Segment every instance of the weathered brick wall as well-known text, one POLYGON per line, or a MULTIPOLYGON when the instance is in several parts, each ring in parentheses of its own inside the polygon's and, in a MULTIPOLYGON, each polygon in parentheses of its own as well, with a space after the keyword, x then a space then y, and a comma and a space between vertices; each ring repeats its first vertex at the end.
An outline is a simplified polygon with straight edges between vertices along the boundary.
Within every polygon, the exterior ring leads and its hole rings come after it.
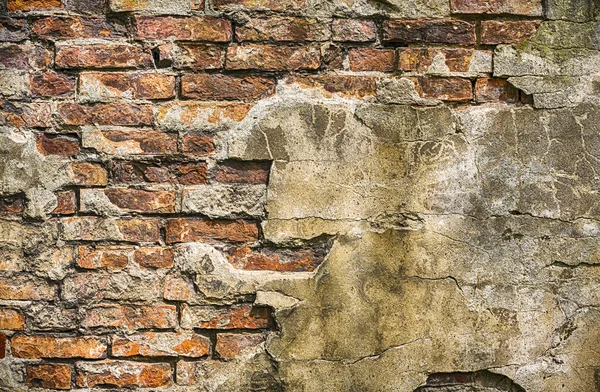
POLYGON ((595 132, 599 37, 595 1, 524 0, 4 0, 0 30, 0 391, 57 389, 86 391, 127 388, 163 391, 384 391, 439 391, 444 390, 503 391, 590 391, 600 388, 599 334, 577 335, 600 319, 581 311, 599 307, 596 242, 598 141, 595 132), (573 333, 578 340, 560 352, 573 333))

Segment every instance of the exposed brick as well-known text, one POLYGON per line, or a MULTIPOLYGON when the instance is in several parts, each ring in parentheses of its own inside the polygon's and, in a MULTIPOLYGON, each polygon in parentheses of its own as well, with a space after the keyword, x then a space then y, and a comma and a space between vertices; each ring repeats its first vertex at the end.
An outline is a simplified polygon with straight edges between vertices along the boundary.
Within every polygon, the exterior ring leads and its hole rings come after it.
POLYGON ((172 248, 166 247, 141 247, 136 249, 133 255, 133 260, 138 264, 146 268, 154 268, 158 269, 167 268, 172 268, 174 264, 174 252, 172 248))
POLYGON ((193 98, 207 100, 258 100, 275 94, 275 82, 267 78, 256 76, 238 76, 215 74, 187 74, 181 77, 181 96, 187 98, 193 98))
POLYGON ((70 157, 79 154, 79 142, 77 139, 63 136, 57 136, 46 134, 38 134, 36 138, 36 144, 37 150, 45 156, 52 155, 56 155, 64 157, 70 157))
POLYGON ((267 184, 270 168, 270 162, 252 161, 227 161, 222 163, 217 167, 215 177, 216 181, 223 183, 261 184, 267 184))
POLYGON ((110 9, 116 12, 124 12, 139 11, 163 13, 184 13, 204 9, 204 1, 200 0, 170 0, 165 2, 164 0, 147 0, 143 1, 121 0, 110 0, 110 9))
POLYGON ((4 276, 0 277, 0 299, 11 300, 54 300, 56 295, 56 287, 49 284, 44 280, 38 278, 19 275, 16 276, 4 276))
POLYGON ((45 72, 41 74, 30 75, 29 82, 32 96, 50 98, 70 96, 75 92, 75 83, 74 78, 53 72, 45 72))
POLYGON ((519 91, 505 79, 493 78, 480 78, 476 80, 475 91, 475 98, 477 102, 499 102, 516 103, 519 99, 519 91))
POLYGON ((477 0, 450 0, 450 5, 452 13, 480 14, 482 13, 493 14, 510 14, 532 16, 542 16, 542 0, 477 0))
POLYGON ((58 105, 58 113, 63 120, 68 125, 123 125, 128 126, 151 125, 153 118, 153 110, 151 105, 120 102, 116 103, 101 103, 90 105, 83 105, 75 103, 66 103, 58 105))
POLYGON ((375 96, 377 88, 375 77, 367 76, 338 75, 334 74, 328 75, 323 74, 317 75, 291 77, 286 80, 287 84, 296 83, 305 88, 319 88, 325 96, 330 97, 335 94, 347 97, 363 98, 369 96, 375 96))
POLYGON ((219 333, 217 336, 217 341, 215 349, 220 359, 230 360, 236 357, 244 350, 258 345, 266 340, 266 335, 262 334, 241 334, 219 333))
POLYGON ((383 41, 388 42, 411 43, 435 43, 448 44, 471 45, 475 44, 475 23, 451 19, 416 19, 414 20, 388 20, 384 22, 383 29, 383 41))
POLYGON ((237 269, 248 270, 265 270, 291 272, 310 271, 314 271, 323 261, 326 254, 324 248, 300 249, 255 249, 245 246, 230 249, 228 261, 237 269))
POLYGON ((117 38, 126 37, 127 32, 125 26, 115 23, 109 23, 106 19, 90 17, 68 16, 53 16, 51 17, 44 17, 37 20, 32 24, 32 31, 38 37, 46 39, 93 38, 117 38))
POLYGON ((243 46, 232 46, 228 47, 226 58, 226 68, 235 70, 246 69, 255 69, 269 71, 278 71, 315 70, 320 66, 320 53, 318 48, 306 46, 298 47, 292 47, 268 45, 247 45, 243 46))
POLYGON ((85 44, 76 44, 68 42, 56 43, 56 66, 60 68, 147 68, 153 66, 153 61, 150 52, 145 50, 138 46, 126 43, 107 43, 85 44))
POLYGON ((24 210, 25 203, 23 195, 17 195, 13 196, 0 198, 0 215, 6 215, 21 214, 24 210))
POLYGON ((6 348, 7 338, 5 334, 4 333, 0 333, 0 359, 1 359, 5 358, 6 352, 6 348))
POLYGON ((20 44, 0 44, 0 69, 13 69, 30 70, 45 69, 51 65, 52 59, 51 53, 45 48, 39 45, 35 45, 30 43, 20 44))
POLYGON ((188 185, 196 185, 206 183, 206 163, 182 163, 166 165, 164 164, 152 164, 143 162, 123 161, 114 161, 112 167, 112 172, 113 180, 117 183, 164 183, 188 185))
POLYGON ((97 306, 87 309, 82 325, 87 328, 104 327, 118 327, 132 330, 153 328, 162 329, 169 329, 177 327, 177 308, 173 305, 153 305, 141 306, 108 304, 97 306))
POLYGON ((270 327, 272 321, 269 309, 254 307, 249 304, 239 304, 228 307, 200 306, 190 306, 184 303, 181 308, 181 327, 186 328, 213 329, 258 329, 270 327))
POLYGON ((70 217, 62 219, 63 230, 62 235, 65 240, 101 241, 102 240, 117 241, 140 242, 158 242, 160 238, 159 225, 159 220, 152 218, 103 218, 87 216, 81 216, 79 217, 70 217))
POLYGON ((417 91, 422 98, 431 99, 436 99, 444 101, 455 101, 459 102, 464 101, 470 101, 473 97, 471 81, 467 79, 451 77, 446 78, 434 77, 420 77, 416 78, 411 78, 415 83, 417 91))
POLYGON ((225 49, 221 47, 212 45, 186 44, 181 43, 174 47, 173 63, 173 67, 177 69, 207 70, 212 69, 219 69, 223 67, 225 62, 225 49))
POLYGON ((151 130, 105 130, 93 129, 91 130, 85 130, 82 135, 82 145, 86 148, 92 148, 107 154, 116 155, 156 155, 177 154, 177 135, 151 130))
POLYGON ((395 50, 391 49, 359 48, 354 48, 349 51, 349 66, 351 71, 368 71, 389 72, 394 70, 395 62, 395 50))
POLYGON ((209 17, 184 17, 162 16, 138 16, 135 18, 136 28, 136 37, 139 39, 168 39, 196 41, 229 42, 232 37, 232 29, 231 22, 225 19, 220 19, 209 17))
POLYGON ((196 295, 194 285, 190 278, 183 276, 179 276, 169 275, 165 278, 164 285, 163 298, 167 300, 176 301, 189 301, 193 299, 196 295))
POLYGON ((167 363, 147 363, 131 362, 110 360, 95 362, 80 362, 76 363, 76 384, 80 387, 92 387, 105 385, 109 386, 126 387, 141 387, 145 388, 165 386, 171 384, 172 376, 171 366, 167 363))
POLYGON ((107 211, 113 213, 115 208, 119 211, 124 212, 152 213, 174 213, 176 194, 174 191, 145 190, 124 188, 109 188, 107 189, 82 189, 80 192, 81 211, 86 212, 95 212, 107 210, 107 211))
POLYGON ((407 48, 399 52, 399 59, 398 68, 403 71, 409 71, 425 73, 429 72, 431 66, 435 64, 438 70, 441 64, 449 72, 463 72, 463 73, 475 71, 480 72, 492 72, 492 52, 460 48, 407 48))
POLYGON ((73 184, 83 186, 103 186, 107 184, 107 171, 99 164, 84 162, 77 162, 70 165, 70 173, 73 184))
POLYGON ((342 47, 338 45, 326 45, 322 51, 322 68, 325 70, 343 70, 345 57, 342 47))
POLYGON ((71 389, 72 370, 72 366, 65 364, 41 364, 37 365, 26 365, 26 378, 25 383, 32 387, 39 387, 53 389, 66 390, 71 389))
POLYGON ((108 73, 88 72, 80 73, 79 82, 79 92, 81 97, 89 101, 100 101, 108 99, 118 99, 122 98, 139 99, 166 99, 175 97, 175 76, 154 72, 146 73, 114 72, 108 73))
POLYGON ((129 261, 129 253, 133 253, 131 247, 111 246, 100 246, 96 247, 84 246, 80 246, 78 249, 78 258, 77 263, 79 267, 86 269, 96 269, 121 270, 127 266, 129 261))
POLYGON ((500 44, 517 44, 531 37, 536 31, 540 24, 540 21, 482 21, 481 28, 481 43, 493 45, 500 44))
POLYGON ((166 236, 168 244, 169 243, 220 240, 238 242, 243 242, 254 241, 258 239, 258 228, 256 224, 240 220, 231 221, 183 218, 169 219, 166 228, 166 236))
POLYGON ((212 138, 204 135, 188 134, 183 137, 183 144, 182 150, 186 155, 201 156, 206 156, 211 155, 214 151, 214 146, 212 138))
POLYGON ((0 308, 0 330, 20 330, 24 329, 24 316, 18 311, 14 309, 4 308, 0 308))
POLYGON ((286 11, 293 10, 301 10, 308 6, 308 0, 214 0, 213 4, 217 10, 233 10, 237 9, 258 10, 286 11))
POLYGON ((35 11, 56 8, 61 8, 61 0, 8 0, 7 4, 8 6, 8 10, 12 12, 21 11, 35 11))
POLYGON ((146 357, 169 356, 177 356, 198 358, 209 354, 211 345, 210 339, 201 335, 191 332, 163 333, 149 332, 136 335, 131 335, 124 337, 113 337, 112 342, 112 355, 115 357, 122 357, 141 356, 146 357))
POLYGON ((18 127, 24 126, 31 127, 50 127, 52 123, 52 117, 53 109, 51 104, 47 102, 40 103, 12 102, 0 101, 0 125, 10 125, 18 127))
POLYGON ((269 41, 292 42, 323 41, 328 40, 330 36, 330 32, 327 25, 315 19, 294 17, 280 17, 273 16, 262 18, 254 18, 244 25, 236 29, 235 34, 237 41, 269 41))
POLYGON ((332 37, 333 41, 346 42, 368 42, 375 41, 377 37, 377 28, 375 22, 371 20, 343 19, 335 19, 332 23, 332 37))
POLYGON ((1 19, 0 20, 0 42, 17 42, 22 41, 28 38, 28 28, 29 26, 26 20, 20 19, 14 19, 6 17, 1 19))
POLYGON ((10 339, 12 356, 20 358, 77 358, 96 359, 106 357, 107 351, 107 345, 105 339, 90 337, 65 337, 43 336, 16 335, 10 339))
POLYGON ((50 214, 57 215, 64 215, 73 214, 77 212, 77 206, 76 195, 74 191, 64 191, 56 193, 57 201, 57 205, 55 209, 50 214))
POLYGON ((247 103, 223 102, 176 101, 173 101, 159 106, 157 113, 157 122, 160 127, 169 130, 195 130, 212 126, 227 125, 232 125, 238 123, 244 119, 254 104, 247 103))

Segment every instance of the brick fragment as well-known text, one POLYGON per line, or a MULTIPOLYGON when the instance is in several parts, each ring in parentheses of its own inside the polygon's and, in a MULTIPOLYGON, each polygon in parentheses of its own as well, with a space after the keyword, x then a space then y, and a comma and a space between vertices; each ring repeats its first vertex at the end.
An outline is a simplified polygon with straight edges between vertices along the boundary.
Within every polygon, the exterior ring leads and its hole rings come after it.
POLYGON ((260 329, 269 327, 272 322, 270 311, 266 308, 262 308, 254 307, 249 304, 239 304, 228 307, 200 306, 191 306, 183 303, 181 310, 181 327, 186 328, 213 329, 260 329))
POLYGON ((118 327, 132 330, 153 328, 160 329, 169 329, 177 327, 177 308, 173 305, 149 305, 141 306, 109 304, 92 307, 86 310, 85 316, 82 325, 87 328, 104 327, 118 327))
POLYGON ((307 0, 214 0, 213 3, 214 7, 219 10, 232 10, 241 9, 263 11, 282 11, 301 10, 308 6, 307 0))
POLYGON ((0 334, 0 359, 1 359, 5 358, 6 352, 6 346, 7 338, 5 334, 1 333, 0 334))
POLYGON ((173 191, 145 190, 125 188, 109 188, 107 189, 84 189, 80 190, 81 212, 114 213, 117 211, 124 212, 153 213, 172 213, 176 212, 175 200, 177 193, 173 191))
POLYGON ((141 247, 136 249, 133 255, 133 260, 143 267, 160 269, 165 268, 172 268, 174 264, 174 249, 167 247, 141 247))
POLYGON ((212 45, 190 44, 180 43, 174 47, 173 54, 173 68, 178 69, 207 70, 212 69, 219 69, 223 67, 225 62, 225 49, 221 47, 212 45))
POLYGON ((451 19, 416 19, 412 20, 385 20, 383 27, 383 41, 388 42, 411 43, 433 43, 448 44, 471 45, 475 44, 475 23, 451 19))
POLYGON ((72 370, 72 366, 65 364, 41 364, 37 365, 26 365, 26 378, 25 382, 28 386, 62 390, 66 390, 71 389, 72 370))
POLYGON ((71 77, 53 72, 46 72, 41 74, 30 75, 29 81, 30 85, 31 95, 35 97, 53 98, 71 96, 75 90, 75 83, 73 78, 71 77))
POLYGON ((64 215, 73 214, 77 212, 77 208, 76 195, 74 191, 64 191, 56 193, 57 201, 57 205, 55 209, 50 213, 53 215, 64 215))
POLYGON ((90 337, 65 337, 43 336, 16 335, 11 338, 11 349, 13 357, 24 358, 77 358, 96 359, 106 357, 107 351, 107 345, 105 339, 90 337))
POLYGON ((113 161, 112 166, 112 176, 115 183, 125 183, 129 184, 136 183, 160 183, 190 185, 206 184, 206 163, 179 163, 167 165, 158 163, 154 164, 144 162, 122 161, 113 161))
POLYGON ((419 77, 417 78, 410 78, 415 84, 417 91, 422 98, 431 99, 436 99, 444 101, 456 101, 454 102, 470 101, 473 97, 471 81, 467 79, 451 77, 446 78, 436 77, 419 77))
POLYGON ((351 71, 367 71, 390 72, 394 70, 395 56, 395 50, 391 49, 358 48, 357 48, 349 50, 349 66, 351 71))
POLYGON ((296 83, 305 88, 319 88, 325 96, 330 97, 334 94, 340 95, 346 97, 363 98, 371 96, 375 96, 377 88, 377 81, 376 77, 366 76, 340 75, 331 74, 333 75, 320 74, 322 75, 317 75, 290 77, 285 82, 289 84, 296 83))
POLYGON ((242 334, 220 333, 217 336, 216 351, 220 359, 229 360, 233 359, 236 357, 244 350, 258 345, 266 340, 266 334, 242 334))
POLYGON ((61 8, 61 0, 8 0, 7 4, 9 12, 26 11, 37 11, 41 10, 57 8, 61 8))
POLYGON ((227 48, 226 63, 226 68, 235 70, 250 69, 255 69, 267 71, 281 71, 314 70, 320 67, 320 52, 317 48, 308 46, 296 47, 265 45, 245 45, 243 46, 231 46, 227 48))
POLYGON ((56 136, 48 134, 38 134, 36 138, 36 144, 37 150, 45 156, 54 155, 65 157, 71 157, 79 154, 80 149, 79 146, 79 141, 75 138, 63 136, 56 136))
POLYGON ((183 145, 182 150, 186 155, 199 156, 207 156, 212 154, 215 150, 212 138, 204 135, 192 134, 186 134, 183 139, 183 145))
POLYGON ((217 166, 215 177, 216 181, 223 183, 262 184, 267 184, 270 167, 270 162, 254 161, 226 161, 217 166))
POLYGON ((137 11, 154 12, 166 14, 184 14, 191 11, 204 10, 204 1, 200 0, 171 0, 167 1, 159 0, 134 1, 128 0, 110 0, 110 10, 117 12, 126 12, 137 11))
POLYGON ((195 130, 203 128, 224 125, 235 125, 244 119, 254 104, 249 103, 223 102, 176 101, 173 101, 159 106, 157 113, 157 122, 160 127, 169 130, 195 130))
POLYGON ((177 153, 177 136, 159 131, 147 130, 107 130, 91 129, 83 131, 82 138, 82 145, 86 148, 91 148, 104 153, 114 155, 165 155, 177 153))
POLYGON ((0 42, 18 42, 27 39, 29 35, 28 30, 28 24, 26 20, 20 19, 13 19, 8 17, 0 19, 0 42))
POLYGON ((175 97, 175 76, 155 72, 143 73, 119 72, 104 73, 92 72, 82 72, 79 78, 79 92, 81 97, 88 101, 100 101, 110 99, 120 99, 124 98, 135 99, 166 99, 175 97))
POLYGON ((14 309, 6 308, 0 308, 0 330, 11 330, 15 331, 24 329, 24 316, 18 311, 14 309))
POLYGON ((176 301, 189 301, 193 300, 196 295, 194 285, 190 278, 183 276, 168 275, 165 279, 164 286, 163 298, 167 300, 176 301))
POLYGON ((376 40, 377 36, 377 28, 375 22, 371 20, 343 19, 335 19, 332 23, 332 37, 333 41, 344 42, 371 42, 376 40))
POLYGON ((493 78, 480 78, 476 80, 475 91, 475 98, 477 102, 499 102, 516 103, 519 99, 519 91, 505 79, 493 78))
POLYGON ((77 265, 82 268, 87 269, 97 269, 118 270, 122 270, 128 265, 130 256, 133 250, 131 247, 115 246, 99 246, 95 247, 87 246, 80 246, 78 249, 78 254, 77 265))
POLYGON ((136 335, 129 335, 125 337, 113 337, 112 342, 112 355, 115 357, 123 357, 140 356, 147 357, 170 356, 178 356, 196 358, 203 357, 210 353, 211 342, 207 337, 191 332, 163 333, 149 332, 136 335))
POLYGON ((81 216, 77 217, 62 218, 62 228, 63 226, 62 238, 66 240, 87 241, 99 241, 103 240, 112 241, 145 242, 158 242, 160 238, 159 221, 153 218, 103 218, 87 216, 81 216))
POLYGON ((67 16, 50 16, 41 18, 32 23, 32 28, 33 34, 39 38, 50 39, 64 39, 87 38, 122 38, 127 36, 127 31, 124 25, 113 23, 109 23, 106 19, 93 17, 67 16))
POLYGON ((235 220, 231 221, 225 220, 213 220, 185 218, 169 219, 166 228, 167 243, 189 242, 219 240, 238 242, 246 242, 258 240, 258 226, 254 223, 248 222, 241 220, 235 220))
POLYGON ((237 269, 248 270, 264 270, 290 272, 313 271, 322 263, 326 254, 324 248, 300 249, 253 249, 246 246, 229 249, 229 255, 228 259, 229 263, 237 269))
POLYGON ((209 17, 184 17, 162 16, 138 16, 135 18, 136 30, 135 34, 138 39, 167 39, 195 41, 229 42, 232 37, 232 29, 231 22, 225 19, 221 19, 209 17))
POLYGON ((481 43, 484 44, 494 45, 499 44, 518 44, 532 36, 536 31, 540 24, 540 21, 482 21, 481 28, 481 43))
POLYGON ((0 299, 9 300, 54 300, 56 295, 56 287, 49 284, 45 280, 34 277, 19 275, 16 276, 4 276, 0 277, 0 299))
POLYGON ((0 69, 38 70, 48 68, 52 62, 52 55, 47 49, 42 46, 35 44, 28 43, 21 44, 0 44, 0 69))
POLYGON ((0 215, 6 215, 21 214, 24 210, 25 203, 23 195, 15 195, 13 196, 0 198, 0 215))
POLYGON ((56 66, 60 68, 147 68, 153 66, 153 61, 150 52, 145 50, 138 46, 126 43, 107 43, 85 44, 75 44, 68 42, 56 43, 56 66))
POLYGON ((12 102, 0 101, 0 125, 11 125, 17 127, 25 126, 30 127, 50 127, 52 123, 52 115, 53 111, 51 103, 46 102, 40 103, 36 102, 32 103, 20 102, 12 102))
POLYGON ((58 113, 63 120, 68 125, 119 125, 130 126, 151 125, 153 120, 153 110, 151 105, 120 102, 116 103, 101 103, 90 105, 85 105, 74 103, 64 103, 58 105, 58 113))
POLYGON ((83 186, 105 186, 107 183, 107 171, 99 164, 84 162, 75 162, 70 165, 70 174, 73 184, 83 186))
POLYGON ((78 362, 75 364, 76 370, 76 384, 80 387, 110 386, 125 387, 133 387, 150 388, 170 385, 172 380, 172 373, 171 366, 167 363, 145 363, 109 360, 95 362, 78 362))
POLYGON ((408 71, 426 73, 459 72, 463 73, 474 72, 492 72, 492 51, 486 51, 476 50, 461 48, 407 48, 399 52, 399 59, 398 68, 403 71, 408 71))
POLYGON ((258 100, 275 94, 275 82, 268 78, 256 76, 237 76, 217 74, 187 74, 182 76, 181 81, 181 96, 187 98, 193 98, 207 100, 258 100))
POLYGON ((295 17, 266 17, 251 19, 248 23, 236 29, 235 35, 238 42, 248 41, 269 41, 292 42, 324 41, 329 39, 331 34, 327 25, 315 19, 295 17))
POLYGON ((451 0, 450 3, 451 12, 455 13, 478 14, 486 13, 487 14, 507 14, 531 16, 542 16, 542 0, 496 0, 492 1, 486 0, 451 0))

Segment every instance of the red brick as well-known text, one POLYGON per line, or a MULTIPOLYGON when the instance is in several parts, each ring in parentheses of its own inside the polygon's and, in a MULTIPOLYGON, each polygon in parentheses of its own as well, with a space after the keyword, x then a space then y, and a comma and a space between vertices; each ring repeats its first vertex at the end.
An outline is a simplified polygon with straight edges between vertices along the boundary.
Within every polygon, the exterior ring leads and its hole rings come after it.
POLYGON ((133 260, 143 267, 160 269, 165 268, 172 268, 174 264, 174 252, 172 248, 164 247, 141 247, 136 249, 133 255, 133 260))
POLYGON ((258 238, 258 228, 256 224, 240 220, 231 221, 183 218, 169 219, 166 228, 166 237, 168 243, 220 240, 226 241, 241 242, 256 241, 258 238))
POLYGON ((164 333, 148 332, 137 335, 131 335, 124 337, 114 337, 112 340, 112 355, 115 357, 123 357, 140 356, 145 357, 178 356, 196 358, 206 356, 210 351, 211 344, 210 339, 201 335, 192 332, 164 333))
POLYGON ((151 305, 141 306, 109 304, 94 307, 87 309, 82 325, 87 328, 104 327, 117 327, 129 329, 148 329, 152 328, 161 329, 169 329, 177 327, 177 308, 173 305, 151 305))
POLYGON ((167 165, 161 164, 152 164, 145 162, 121 161, 113 161, 112 166, 112 175, 115 183, 166 183, 171 184, 194 185, 202 184, 206 183, 206 163, 183 163, 167 165))
POLYGON ((415 82, 417 91, 422 98, 431 99, 435 99, 445 101, 454 101, 458 102, 465 101, 470 101, 473 97, 471 81, 467 79, 451 77, 446 78, 436 77, 420 77, 416 78, 409 78, 415 82))
POLYGON ((58 113, 63 120, 68 125, 123 125, 128 126, 151 125, 153 120, 153 110, 151 105, 143 104, 138 104, 122 102, 116 103, 102 103, 90 105, 85 105, 74 103, 64 103, 58 105, 58 113))
POLYGON ((64 364, 42 364, 38 365, 26 365, 26 378, 25 383, 32 387, 39 387, 53 389, 66 390, 71 389, 72 366, 64 364))
POLYGON ((294 47, 267 45, 246 45, 242 46, 232 46, 228 47, 226 58, 226 68, 235 70, 246 69, 255 69, 269 71, 292 71, 305 69, 308 70, 314 70, 320 67, 320 52, 318 48, 306 46, 298 47, 294 47))
POLYGON ((233 10, 237 9, 258 10, 286 11, 293 10, 301 10, 308 6, 308 0, 214 0, 213 3, 214 7, 219 10, 233 10))
POLYGON ((79 82, 79 95, 89 100, 98 101, 114 98, 147 99, 166 99, 175 97, 175 76, 155 72, 143 73, 115 72, 108 73, 88 72, 80 73, 79 82))
POLYGON ((325 70, 344 70, 344 62, 345 58, 343 50, 341 46, 337 45, 327 45, 322 52, 322 68, 325 70))
POLYGON ((74 16, 52 16, 50 17, 44 17, 35 21, 32 25, 32 30, 35 36, 46 39, 92 38, 120 38, 128 36, 125 26, 117 24, 109 23, 103 18, 84 17, 74 16))
POLYGON ((70 240, 97 241, 103 240, 137 242, 156 242, 160 241, 159 220, 152 218, 123 218, 119 219, 103 218, 87 216, 80 216, 78 217, 70 217, 62 219, 63 231, 63 238, 70 240))
POLYGON ((136 24, 136 37, 139 39, 168 39, 198 41, 229 42, 232 37, 232 29, 231 22, 225 19, 220 19, 209 17, 185 17, 163 16, 139 16, 135 18, 136 24))
POLYGON ((1 359, 5 358, 6 352, 6 346, 7 338, 5 334, 1 333, 0 334, 0 359, 1 359))
POLYGON ((540 24, 540 21, 482 21, 481 28, 481 43, 493 45, 500 44, 517 44, 531 37, 536 31, 540 24))
POLYGON ((499 102, 516 103, 519 99, 519 91, 505 79, 493 78, 480 78, 476 80, 475 91, 475 98, 477 102, 499 102))
POLYGON ((290 272, 313 271, 322 263, 326 255, 325 250, 321 248, 307 249, 279 249, 275 250, 267 249, 255 249, 246 246, 230 249, 228 261, 237 269, 248 270, 264 270, 290 272))
POLYGON ((153 61, 150 52, 145 50, 138 46, 126 43, 108 43, 86 44, 61 43, 56 45, 56 66, 60 68, 147 68, 153 66, 153 61))
POLYGON ((56 8, 61 8, 61 0, 8 0, 8 10, 12 12, 21 11, 33 11, 49 9, 56 8))
POLYGON ((215 74, 187 74, 181 77, 181 96, 187 98, 194 98, 206 100, 258 100, 275 94, 275 82, 267 78, 256 76, 238 76, 215 74))
POLYGON ((131 362, 110 360, 95 362, 80 362, 76 363, 76 384, 80 387, 110 386, 125 387, 136 387, 149 388, 170 385, 172 380, 172 373, 171 366, 167 363, 147 363, 131 362))
POLYGON ((25 203, 23 195, 15 195, 15 196, 0 198, 0 215, 4 215, 21 214, 24 210, 25 203))
POLYGON ((115 246, 99 246, 95 247, 87 246, 80 246, 78 249, 78 256, 77 263, 79 267, 86 269, 96 269, 121 270, 127 266, 129 261, 129 254, 133 252, 131 247, 115 246))
POLYGON ((370 71, 387 72, 394 71, 395 55, 395 50, 391 49, 358 48, 357 48, 349 50, 349 66, 351 71, 370 71))
POLYGON ((445 66, 448 68, 448 72, 469 72, 471 69, 472 61, 477 54, 484 55, 490 58, 489 65, 491 73, 491 65, 492 51, 478 51, 470 49, 456 48, 407 48, 399 52, 399 59, 398 68, 403 71, 427 72, 434 61, 436 57, 443 57, 445 66))
POLYGON ((75 83, 74 78, 53 72, 47 72, 40 74, 30 75, 29 82, 32 96, 49 98, 71 96, 75 91, 75 83))
POLYGON ((83 186, 103 186, 107 184, 107 172, 101 165, 92 163, 82 162, 77 162, 70 165, 70 173, 73 183, 73 184, 83 186))
POLYGON ((296 17, 281 17, 271 16, 269 17, 252 19, 244 25, 236 29, 235 34, 237 41, 268 41, 291 42, 324 41, 329 39, 330 33, 327 25, 315 19, 302 18, 296 17))
POLYGON ((57 136, 46 134, 38 134, 36 138, 36 144, 37 150, 45 156, 52 155, 56 155, 64 157, 70 157, 79 154, 79 142, 77 139, 63 136, 57 136))
POLYGON ((217 168, 215 178, 217 182, 226 183, 261 184, 267 184, 270 168, 270 162, 250 161, 227 161, 220 164, 217 168))
POLYGON ((35 69, 44 69, 50 66, 52 59, 51 53, 44 47, 28 43, 26 44, 8 44, 0 46, 0 69, 20 69, 24 70, 35 69))
POLYGON ((233 359, 236 357, 244 350, 258 345, 266 340, 266 335, 262 334, 239 334, 221 333, 217 335, 216 351, 220 359, 229 360, 233 359))
POLYGON ((375 41, 377 37, 377 26, 373 20, 342 19, 335 19, 332 23, 332 37, 333 41, 344 42, 368 42, 375 41))
POLYGON ((108 200, 113 205, 123 212, 154 213, 176 213, 175 206, 176 193, 173 191, 157 191, 123 188, 110 188, 108 189, 82 189, 80 193, 82 210, 90 212, 94 210, 93 200, 95 200, 103 194, 108 200))
POLYGON ((455 13, 478 14, 484 13, 491 14, 508 14, 532 16, 542 16, 542 0, 454 0, 450 0, 451 12, 455 13))
POLYGON ((272 321, 269 308, 258 308, 248 304, 238 304, 227 307, 201 306, 190 306, 184 303, 181 308, 181 326, 184 328, 215 329, 258 329, 270 327, 272 321))
POLYGON ((24 330, 24 316, 18 311, 13 309, 5 308, 0 308, 0 330, 24 330))
POLYGON ((77 358, 96 359, 106 357, 107 349, 106 340, 92 337, 64 337, 15 335, 11 339, 11 352, 14 357, 23 358, 77 358))
POLYGON ((305 88, 319 88, 325 96, 330 97, 334 94, 340 95, 346 97, 363 98, 369 96, 375 96, 377 88, 375 77, 367 76, 337 75, 338 74, 323 74, 317 75, 290 77, 285 82, 289 84, 296 83, 305 88))
POLYGON ((38 278, 19 275, 15 276, 6 276, 0 277, 0 299, 9 300, 54 300, 56 296, 56 287, 50 285, 44 280, 38 278))
POLYGON ((225 49, 221 47, 211 45, 185 44, 182 43, 175 47, 173 58, 173 67, 177 69, 207 70, 210 69, 219 69, 223 67, 225 62, 225 49))
POLYGON ((435 43, 448 44, 471 45, 475 44, 475 23, 451 19, 415 19, 413 20, 388 20, 384 22, 384 27, 383 41, 388 42, 413 43, 435 43))
POLYGON ((77 212, 77 208, 76 195, 74 191, 64 191, 56 193, 57 201, 57 207, 50 214, 57 215, 64 215, 73 214, 77 212))
POLYGON ((183 139, 183 151, 186 155, 201 156, 206 156, 211 155, 214 151, 214 146, 212 138, 204 135, 186 134, 183 139))
POLYGON ((18 127, 24 126, 31 127, 50 127, 52 123, 52 117, 53 109, 51 104, 47 102, 40 103, 10 102, 0 101, 0 125, 10 125, 18 127))
POLYGON ((101 130, 95 129, 85 131, 82 136, 82 145, 86 148, 92 148, 107 154, 116 155, 164 155, 177 153, 177 136, 159 131, 147 130, 101 130))

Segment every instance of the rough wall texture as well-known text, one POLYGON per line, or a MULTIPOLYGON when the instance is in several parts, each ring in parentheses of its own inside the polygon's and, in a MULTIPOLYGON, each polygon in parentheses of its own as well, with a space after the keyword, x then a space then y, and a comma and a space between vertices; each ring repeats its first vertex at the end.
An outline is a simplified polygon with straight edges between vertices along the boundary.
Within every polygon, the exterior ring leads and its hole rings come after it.
POLYGON ((0 391, 53 390, 96 391, 139 389, 155 391, 209 391, 600 392, 600 20, 600 6, 596 0, 200 0, 6 0, 0 9, 0 193, 0 391))

